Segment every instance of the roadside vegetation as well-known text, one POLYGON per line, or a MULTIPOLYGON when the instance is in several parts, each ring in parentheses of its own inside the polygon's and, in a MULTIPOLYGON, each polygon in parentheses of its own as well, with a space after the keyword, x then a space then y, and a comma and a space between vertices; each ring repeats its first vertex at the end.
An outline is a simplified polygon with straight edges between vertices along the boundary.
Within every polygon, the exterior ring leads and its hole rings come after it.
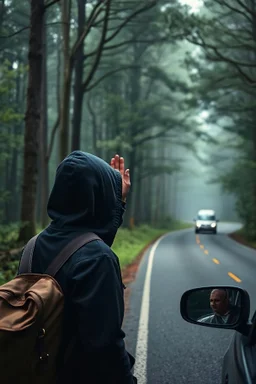
POLYGON ((229 235, 232 239, 246 246, 256 249, 256 241, 251 239, 245 227, 244 227, 234 232, 229 235))
POLYGON ((147 225, 142 225, 131 230, 125 228, 119 230, 112 248, 115 253, 119 256, 121 268, 123 268, 130 264, 143 249, 150 243, 155 240, 160 236, 166 233, 171 231, 183 229, 191 227, 191 224, 180 222, 182 221, 174 221, 164 227, 160 228, 153 228, 147 225))
MULTIPOLYGON (((157 228, 146 225, 137 226, 132 229, 122 228, 119 230, 112 248, 115 253, 119 256, 120 264, 122 269, 129 265, 145 247, 160 236, 170 231, 188 228, 192 225, 178 221, 171 221, 157 228)), ((17 244, 18 234, 18 228, 10 227, 8 232, 6 228, 0 234, 1 245, 0 256, 0 285, 8 281, 14 277, 17 271, 20 256, 22 248, 21 244, 17 244), (4 243, 4 249, 2 248, 4 243)))

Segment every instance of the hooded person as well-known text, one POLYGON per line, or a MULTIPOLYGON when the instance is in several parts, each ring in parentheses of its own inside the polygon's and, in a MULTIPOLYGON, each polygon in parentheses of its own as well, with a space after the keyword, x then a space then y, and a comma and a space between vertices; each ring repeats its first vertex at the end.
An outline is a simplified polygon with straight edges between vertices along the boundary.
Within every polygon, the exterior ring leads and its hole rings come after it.
MULTIPOLYGON (((135 359, 126 351, 124 342, 125 334, 121 329, 124 315, 123 286, 118 258, 110 248, 113 242, 118 229, 122 222, 122 217, 125 210, 125 196, 121 194, 124 187, 124 175, 118 171, 119 155, 112 159, 111 166, 101 159, 93 155, 80 151, 74 151, 61 162, 57 169, 55 180, 49 199, 47 209, 51 221, 50 225, 39 234, 34 251, 32 266, 32 273, 44 273, 56 255, 73 239, 83 233, 92 232, 98 235, 103 241, 95 240, 85 245, 73 254, 60 270, 55 277, 64 292, 65 298, 63 339, 61 349, 63 356, 72 344, 72 352, 67 363, 60 368, 59 383, 118 384, 129 384, 137 382, 131 372, 135 359)), ((125 177, 130 180, 128 172, 125 177)))

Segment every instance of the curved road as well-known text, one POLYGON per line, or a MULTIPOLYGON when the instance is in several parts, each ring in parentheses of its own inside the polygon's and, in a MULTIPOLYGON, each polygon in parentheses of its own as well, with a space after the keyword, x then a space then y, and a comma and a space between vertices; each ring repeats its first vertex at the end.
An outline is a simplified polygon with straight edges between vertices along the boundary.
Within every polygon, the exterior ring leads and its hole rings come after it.
POLYGON ((234 285, 247 289, 251 297, 251 314, 256 310, 255 285, 256 251, 239 244, 229 238, 226 234, 239 228, 240 224, 220 223, 217 235, 205 234, 195 235, 193 229, 179 231, 170 233, 154 244, 145 254, 138 271, 136 280, 131 284, 131 293, 129 306, 124 326, 127 336, 126 341, 127 349, 136 356, 135 374, 138 378, 138 384, 220 384, 221 363, 222 358, 228 346, 233 333, 232 330, 213 329, 186 323, 182 318, 179 311, 180 297, 185 290, 195 287, 206 285, 234 285))

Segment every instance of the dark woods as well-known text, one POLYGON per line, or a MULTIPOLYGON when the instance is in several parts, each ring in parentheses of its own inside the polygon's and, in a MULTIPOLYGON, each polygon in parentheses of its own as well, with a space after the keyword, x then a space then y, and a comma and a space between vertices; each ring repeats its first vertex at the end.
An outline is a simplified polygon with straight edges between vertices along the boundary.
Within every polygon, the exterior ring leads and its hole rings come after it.
POLYGON ((172 84, 164 85, 164 73, 158 61, 159 56, 170 42, 170 36, 162 9, 163 1, 93 1, 79 0, 45 1, 37 1, 25 2, 1 1, 1 89, 1 175, 1 220, 3 224, 20 223, 19 241, 25 241, 35 233, 36 225, 45 226, 48 222, 46 204, 56 165, 72 150, 79 149, 89 151, 109 161, 114 153, 119 152, 125 157, 131 171, 133 186, 125 224, 147 222, 155 223, 165 212, 164 202, 159 207, 156 202, 163 199, 167 188, 165 175, 173 171, 177 166, 168 162, 162 151, 166 145, 162 138, 171 140, 172 132, 182 127, 179 117, 170 116, 167 108, 173 97, 172 84))
POLYGON ((107 161, 116 153, 124 155, 132 176, 132 188, 124 223, 126 227, 146 223, 156 226, 168 219, 170 200, 176 198, 170 195, 170 176, 182 168, 182 159, 172 155, 173 148, 196 152, 195 142, 201 140, 210 144, 207 162, 213 169, 214 178, 237 197, 237 209, 252 237, 256 236, 255 218, 256 214, 255 143, 254 114, 255 72, 255 1, 206 1, 200 12, 193 15, 180 1, 148 0, 142 1, 36 0, 26 1, 0 0, 0 230, 2 234, 19 231, 19 241, 23 243, 48 222, 46 205, 56 166, 72 150, 79 149, 94 153, 107 161), (209 131, 201 130, 197 117, 203 111, 207 111, 209 131), (217 126, 219 134, 212 135, 217 126))

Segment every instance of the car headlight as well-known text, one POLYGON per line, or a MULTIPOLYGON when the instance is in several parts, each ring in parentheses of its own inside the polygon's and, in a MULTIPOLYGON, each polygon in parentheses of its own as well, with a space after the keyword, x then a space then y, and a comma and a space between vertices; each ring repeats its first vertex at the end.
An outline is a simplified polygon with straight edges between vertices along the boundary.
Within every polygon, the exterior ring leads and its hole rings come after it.
POLYGON ((216 223, 212 223, 211 226, 212 228, 216 227, 216 223))
POLYGON ((196 226, 199 227, 202 225, 198 222, 196 222, 196 226))

